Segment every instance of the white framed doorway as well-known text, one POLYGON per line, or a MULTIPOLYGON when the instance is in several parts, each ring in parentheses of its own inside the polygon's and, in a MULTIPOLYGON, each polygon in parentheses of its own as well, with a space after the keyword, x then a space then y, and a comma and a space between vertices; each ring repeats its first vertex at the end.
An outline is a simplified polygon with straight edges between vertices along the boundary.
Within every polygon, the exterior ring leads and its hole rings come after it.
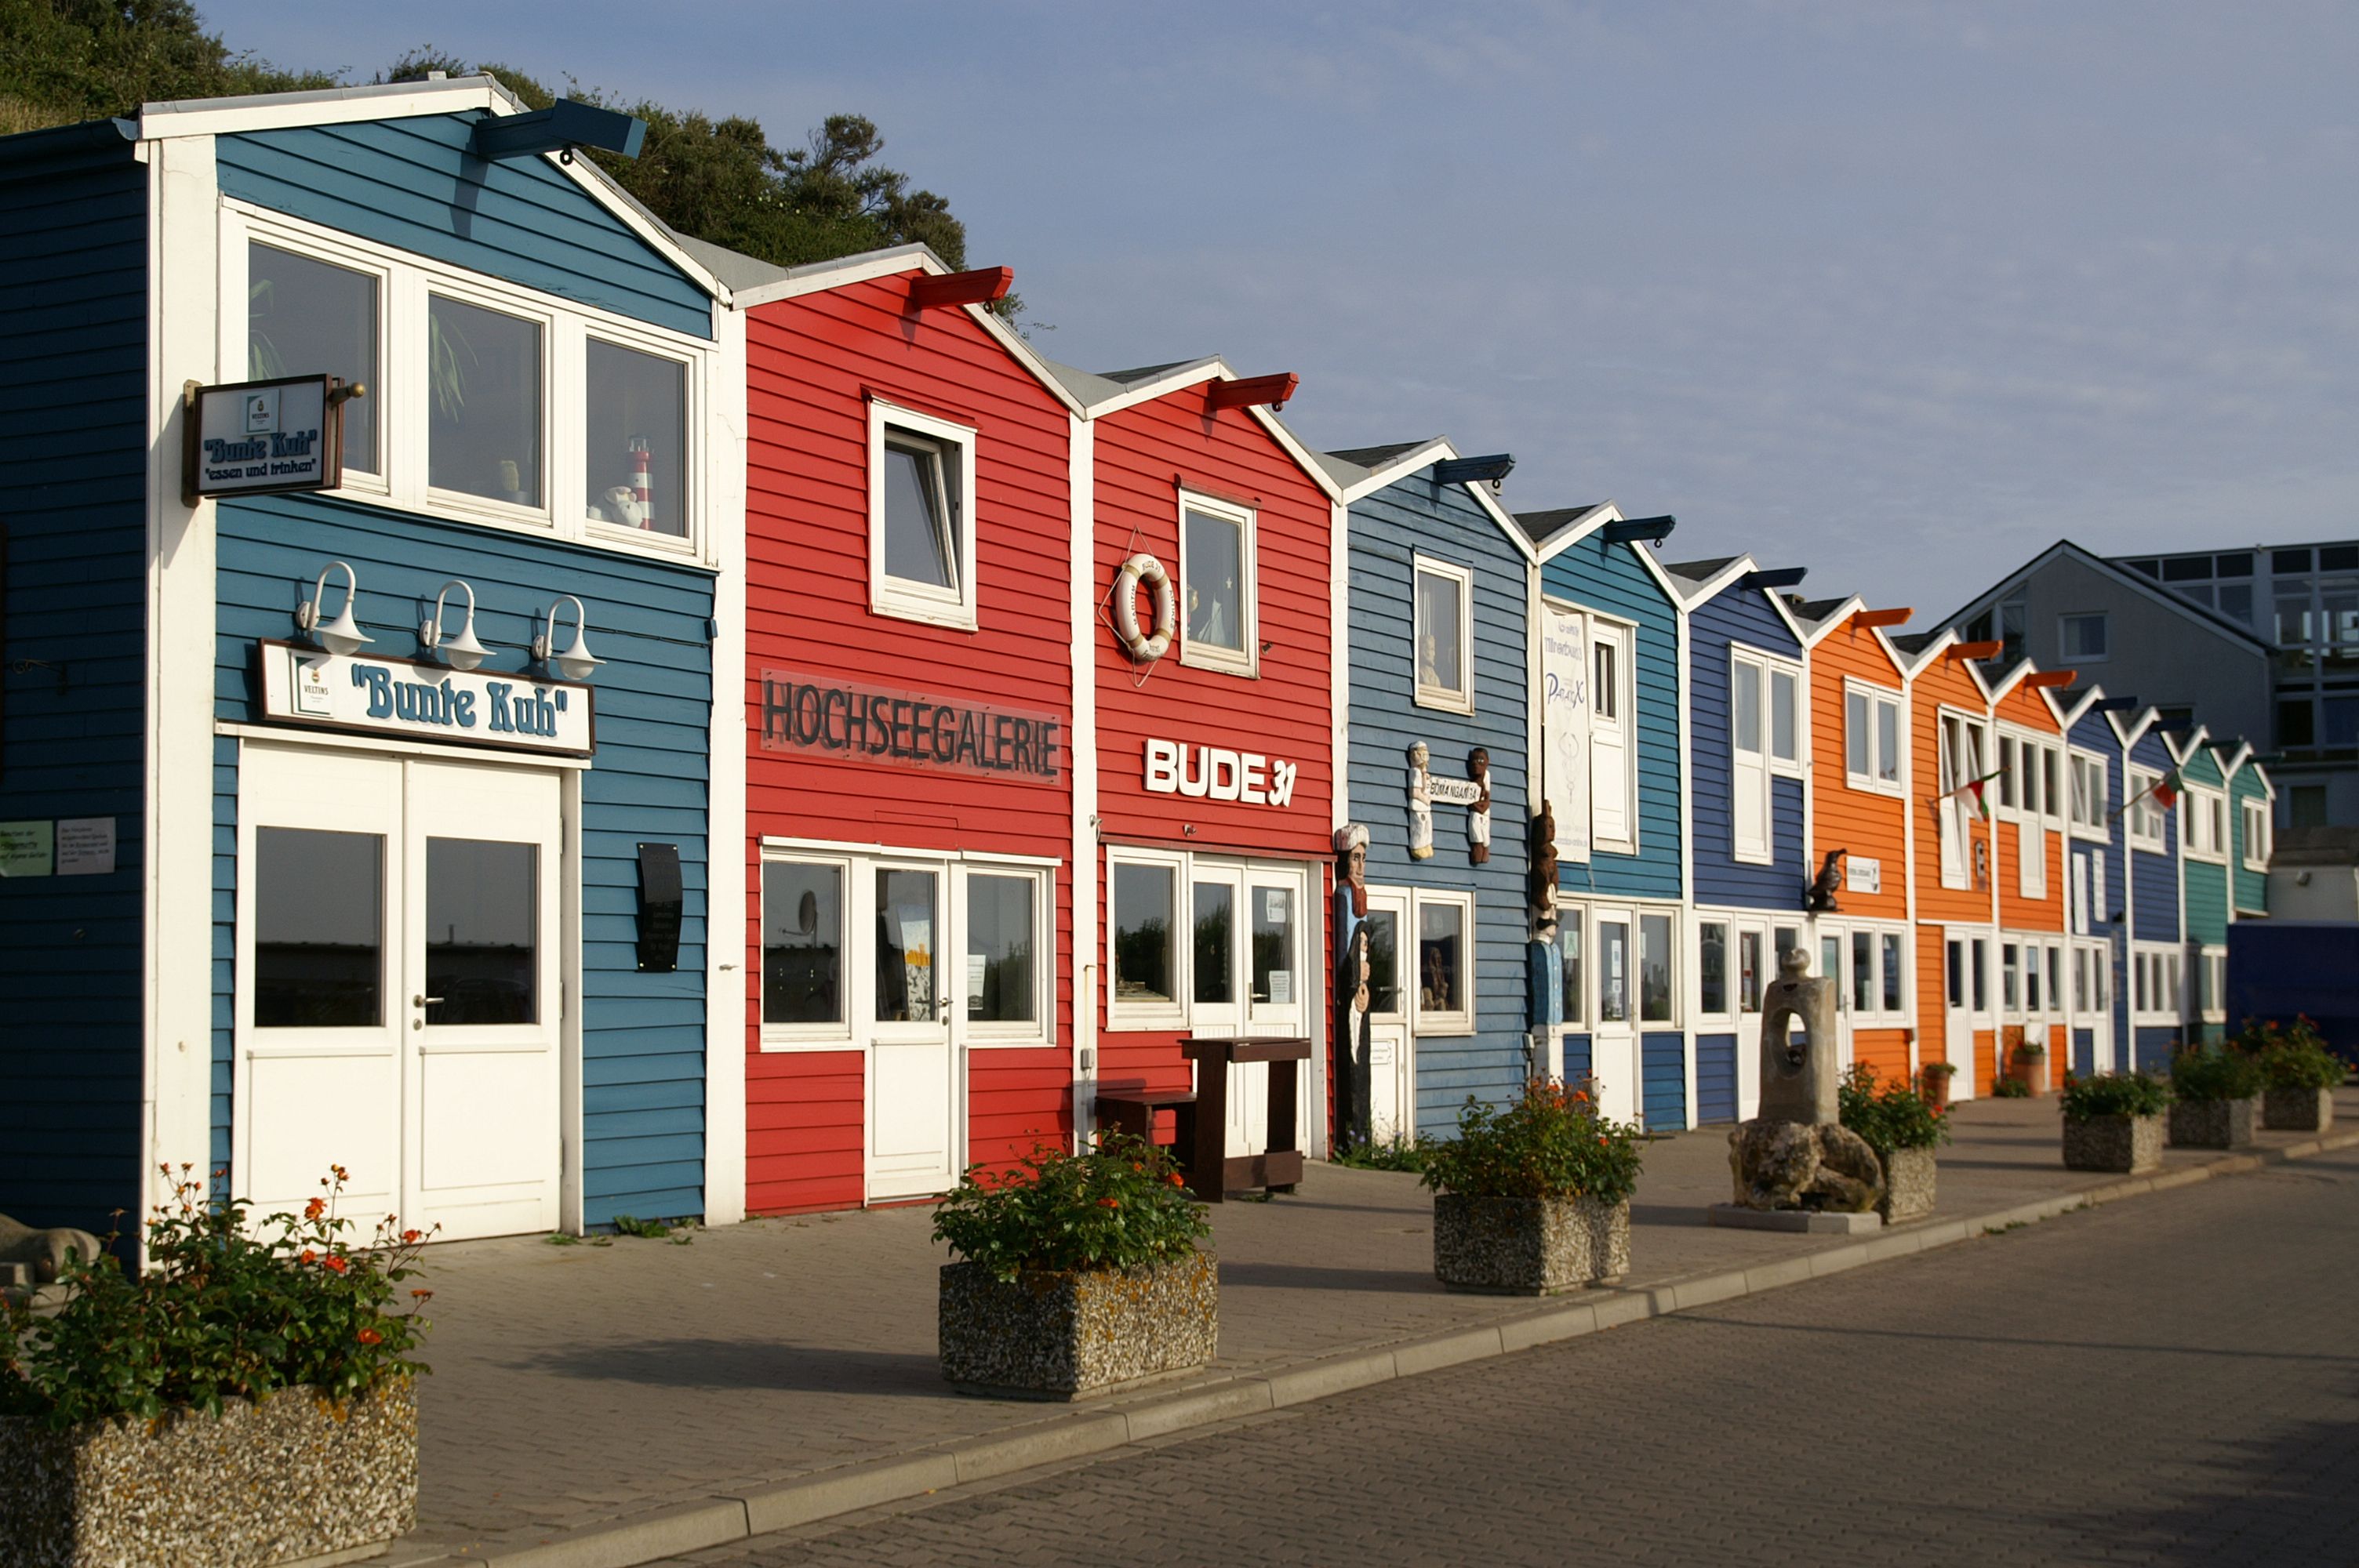
MULTIPOLYGON (((1308 1036, 1307 1019, 1323 988, 1313 985, 1319 973, 1308 957, 1309 870, 1299 863, 1248 861, 1198 854, 1190 858, 1189 1033, 1204 1039, 1293 1038, 1308 1036)), ((1248 1068, 1228 1074, 1226 1153, 1231 1159, 1267 1152, 1268 1069, 1248 1068)), ((1299 1068, 1297 1105, 1307 1105, 1308 1064, 1299 1068)))
POLYGON ((1592 941, 1595 1021, 1592 1034, 1592 1071, 1600 1112, 1614 1119, 1626 1122, 1637 1120, 1642 1093, 1642 1069, 1637 1025, 1639 997, 1637 965, 1638 929, 1636 913, 1631 906, 1592 905, 1588 912, 1592 941))
POLYGON ((233 1186, 263 1215, 309 1200, 332 1162, 350 1171, 344 1211, 354 1217, 388 1212, 449 1240, 555 1228, 560 1222, 564 1157, 560 1082, 568 1036, 560 962, 564 933, 564 793, 559 773, 527 766, 247 741, 240 752, 233 1091, 233 1186))
POLYGON ((1950 1083, 1950 1097, 1962 1102, 1976 1098, 1977 1036, 1996 1030, 1992 994, 1993 940, 1988 933, 1959 930, 1953 927, 1944 931, 1944 1058, 1953 1068, 1950 1083))
POLYGON ((1379 1145, 1408 1138, 1416 1132, 1414 1041, 1409 1016, 1410 988, 1403 967, 1411 924, 1409 894, 1399 890, 1369 890, 1366 917, 1369 971, 1369 1063, 1370 1129, 1379 1145))

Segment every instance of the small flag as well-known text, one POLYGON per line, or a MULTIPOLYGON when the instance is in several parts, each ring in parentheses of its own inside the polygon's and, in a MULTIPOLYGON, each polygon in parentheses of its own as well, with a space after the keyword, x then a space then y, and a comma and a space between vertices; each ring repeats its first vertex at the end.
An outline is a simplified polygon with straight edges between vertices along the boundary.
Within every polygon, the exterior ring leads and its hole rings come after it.
POLYGON ((2154 784, 2148 792, 2158 805, 2165 809, 2172 808, 2178 798, 2182 784, 2178 770, 2173 769, 2154 784))
POLYGON ((1981 819, 1988 820, 1990 814, 1985 795, 1985 786, 1992 780, 1999 777, 2006 771, 2002 768, 1961 784, 1945 795, 1943 800, 1962 800, 1972 807, 1981 819))

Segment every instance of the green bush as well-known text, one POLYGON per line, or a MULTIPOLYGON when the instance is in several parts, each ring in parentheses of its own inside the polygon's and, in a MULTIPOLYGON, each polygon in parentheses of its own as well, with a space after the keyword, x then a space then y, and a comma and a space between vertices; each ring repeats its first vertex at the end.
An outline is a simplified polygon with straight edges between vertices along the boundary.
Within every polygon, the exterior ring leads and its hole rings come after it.
POLYGON ((2299 1016, 2289 1030, 2274 1022, 2247 1021, 2242 1032, 2230 1042, 2231 1048, 2257 1061, 2266 1086, 2272 1088, 2313 1090, 2339 1087, 2346 1078, 2349 1065, 2327 1048, 2312 1022, 2305 1016, 2299 1016))
POLYGON ((1895 1080, 1879 1087, 1875 1067, 1859 1062, 1845 1074, 1837 1092, 1841 1124, 1860 1136, 1884 1160, 1899 1149, 1930 1149, 1951 1141, 1946 1111, 1939 1111, 1906 1081, 1895 1080))
POLYGON ((1536 1078, 1520 1099, 1499 1110, 1469 1098, 1460 1114, 1456 1138, 1430 1147, 1422 1172, 1423 1184, 1437 1191, 1469 1196, 1534 1199, 1586 1197, 1607 1205, 1625 1201, 1633 1194, 1641 1167, 1640 1129, 1601 1116, 1587 1092, 1536 1078))
POLYGON ((2033 1098, 2029 1084, 2024 1080, 2009 1076, 2000 1076, 1993 1086, 1993 1098, 2033 1098))
POLYGON ((1132 1271, 1190 1252, 1211 1227, 1165 1151, 1131 1134, 1101 1133, 1089 1150, 1078 1154, 1043 1145, 1008 1173, 974 1166, 936 1209, 933 1235, 959 1256, 1009 1281, 1025 1271, 1132 1271))
POLYGON ((2261 1092, 2264 1082, 2260 1058, 2238 1050, 2209 1049, 2201 1046, 2175 1053, 2171 1066, 2171 1090, 2175 1099, 2190 1102, 2209 1102, 2248 1098, 2261 1092))
POLYGON ((1433 1146, 1411 1133, 1388 1141, 1357 1144, 1336 1154, 1332 1163, 1349 1168, 1407 1172, 1422 1172, 1433 1146))
POLYGON ((38 1319, 18 1306, 0 1316, 0 1414, 29 1417, 58 1429, 119 1415, 154 1421, 171 1409, 192 1407, 218 1413, 223 1400, 309 1385, 341 1401, 429 1368, 409 1357, 429 1325, 419 1314, 430 1291, 409 1289, 400 1310, 393 1310, 399 1282, 412 1277, 425 1235, 387 1216, 365 1248, 350 1244, 352 1223, 334 1213, 346 1173, 335 1166, 301 1217, 274 1213, 264 1223, 276 1236, 250 1235, 245 1202, 207 1202, 201 1184, 181 1166, 172 1199, 158 1206, 147 1224, 147 1271, 132 1274, 110 1256, 74 1261, 63 1277, 74 1292, 54 1315, 38 1319))
POLYGON ((2079 1076, 2068 1074, 2061 1093, 2063 1116, 2070 1121, 2084 1121, 2104 1116, 2158 1116, 2167 1109, 2171 1100, 2171 1086, 2158 1076, 2141 1071, 2079 1076))

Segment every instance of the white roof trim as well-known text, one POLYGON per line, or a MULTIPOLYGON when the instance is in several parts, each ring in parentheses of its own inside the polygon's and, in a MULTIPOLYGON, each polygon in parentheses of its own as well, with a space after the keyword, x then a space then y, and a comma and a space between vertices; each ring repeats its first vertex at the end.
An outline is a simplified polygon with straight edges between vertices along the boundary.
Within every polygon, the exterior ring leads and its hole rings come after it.
MULTIPOLYGON (((1415 447, 1378 467, 1367 470, 1368 478, 1343 488, 1341 499, 1348 505, 1393 484, 1438 461, 1461 456, 1454 443, 1445 437, 1436 437, 1415 447)), ((1537 557, 1529 538, 1483 481, 1462 481, 1462 486, 1490 517, 1527 563, 1536 563, 1537 557)))
POLYGON ((1626 520, 1615 503, 1609 499, 1593 506, 1578 524, 1565 528, 1550 538, 1545 546, 1535 545, 1535 560, 1542 566, 1572 545, 1584 539, 1606 523, 1626 520))
POLYGON ((1634 546, 1644 549, 1657 568, 1659 580, 1671 589, 1674 603, 1683 616, 1719 595, 1745 575, 1759 568, 1750 555, 1740 555, 1733 558, 1712 577, 1698 583, 1691 589, 1682 589, 1671 585, 1694 581, 1687 579, 1673 579, 1659 561, 1654 560, 1652 548, 1634 540, 1634 546))
POLYGON ((1123 392, 1086 406, 1085 414, 1092 418, 1111 415, 1214 379, 1237 379, 1218 355, 1179 363, 1146 381, 1128 384, 1123 392))
POLYGON ((2240 738, 2235 743, 2233 751, 2225 744, 2216 744, 2212 747, 2215 764, 2221 771, 2224 784, 2232 785, 2234 774, 2253 754, 2253 749, 2250 742, 2240 738))
MULTIPOLYGON (((1316 454, 1292 432, 1277 414, 1266 406, 1256 405, 1248 410, 1294 459, 1299 466, 1332 502, 1342 503, 1342 490, 1335 479, 1317 460, 1316 454)), ((1222 380, 1241 380, 1223 364, 1222 380)))

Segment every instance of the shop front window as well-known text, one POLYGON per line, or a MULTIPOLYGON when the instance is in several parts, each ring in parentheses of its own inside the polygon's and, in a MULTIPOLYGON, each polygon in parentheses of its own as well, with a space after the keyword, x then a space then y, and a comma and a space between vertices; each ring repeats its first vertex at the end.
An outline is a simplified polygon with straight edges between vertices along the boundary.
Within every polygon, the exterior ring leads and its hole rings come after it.
POLYGON ((680 362, 590 338, 585 344, 588 384, 585 454, 586 517, 591 521, 679 537, 687 535, 687 366, 680 362))
POLYGON ((842 1024, 846 1020, 843 988, 843 871, 838 866, 770 860, 762 867, 763 971, 761 1021, 766 1024, 842 1024))
POLYGON ((1034 930, 1037 881, 1034 877, 969 873, 965 879, 966 909, 965 1000, 967 1019, 976 1022, 1037 1022, 1038 1009, 1035 968, 1036 935, 1034 930))
POLYGON ((1175 872, 1169 866, 1116 862, 1112 868, 1114 937, 1114 1001, 1118 1004, 1169 1006, 1178 1000, 1173 981, 1173 953, 1175 872))
POLYGON ((1628 964, 1629 929, 1626 922, 1602 920, 1598 923, 1598 1019, 1601 1023, 1626 1022, 1630 1020, 1628 964))
POLYGON ((255 829, 254 1022, 257 1028, 374 1028, 383 1022, 383 838, 371 834, 265 827, 255 829), (322 887, 336 890, 331 900, 316 896, 322 887))
POLYGON ((325 373, 368 391, 342 405, 342 467, 370 475, 380 472, 377 409, 384 395, 378 373, 380 279, 375 275, 339 266, 257 242, 248 243, 248 377, 263 380, 325 373))
POLYGON ((1559 945, 1562 959, 1561 1011, 1564 1026, 1579 1032, 1586 1024, 1583 960, 1582 922, 1576 911, 1564 918, 1560 931, 1559 945))
POLYGON ((543 505, 543 328, 538 322, 436 295, 429 296, 429 484, 435 489, 528 509, 543 505))
POLYGON ((1673 1018, 1673 921, 1669 914, 1644 914, 1640 915, 1641 1021, 1647 1022, 1670 1022, 1673 1018))
POLYGON ((1747 930, 1740 933, 1738 942, 1738 991, 1740 1011, 1749 1015, 1761 1011, 1761 999, 1764 981, 1762 974, 1761 935, 1756 931, 1747 930))
POLYGON ((875 1019, 881 1022, 928 1022, 938 1018, 935 958, 938 944, 935 927, 938 874, 931 871, 880 868, 875 872, 875 903, 877 929, 875 1019))
POLYGON ((430 838, 427 841, 426 1023, 429 1025, 530 1024, 538 1020, 538 847, 531 844, 430 838))
POLYGON ((1234 897, 1233 884, 1218 881, 1197 881, 1192 886, 1192 1000, 1199 1003, 1218 1005, 1234 1002, 1234 897))
POLYGON ((1463 909, 1454 903, 1419 900, 1419 1003, 1420 1015, 1459 1015, 1470 1011, 1466 991, 1466 948, 1463 909))
POLYGON ((1373 1015, 1392 1016, 1401 1012, 1398 918, 1394 910, 1371 910, 1365 919, 1369 976, 1369 1011, 1373 1015))
POLYGON ((1258 1006, 1277 1008, 1291 1007, 1301 1000, 1294 966, 1295 940, 1294 891, 1290 888, 1258 886, 1250 891, 1253 923, 1252 1001, 1258 1006))
POLYGON ((1728 994, 1726 970, 1727 925, 1720 922, 1700 922, 1698 925, 1698 978, 1700 1011, 1706 1015, 1717 1017, 1728 1012, 1728 994))

